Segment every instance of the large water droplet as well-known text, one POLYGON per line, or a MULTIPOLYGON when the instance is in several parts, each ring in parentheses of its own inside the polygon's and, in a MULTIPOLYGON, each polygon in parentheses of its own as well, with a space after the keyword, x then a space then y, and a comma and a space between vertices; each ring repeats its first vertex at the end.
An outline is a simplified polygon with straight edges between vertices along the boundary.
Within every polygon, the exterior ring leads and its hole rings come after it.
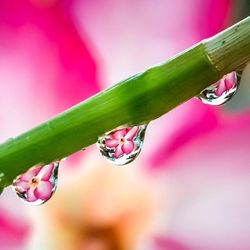
POLYGON ((35 205, 39 205, 44 203, 49 200, 55 191, 57 186, 59 161, 47 165, 41 166, 33 167, 23 174, 18 176, 13 182, 12 187, 18 196, 24 201, 30 204, 35 205))
POLYGON ((101 153, 108 161, 117 165, 124 165, 129 163, 133 161, 137 157, 141 150, 147 125, 141 125, 137 126, 129 127, 124 127, 113 130, 109 132, 98 138, 97 144, 101 153))
POLYGON ((202 91, 198 97, 204 104, 215 105, 220 105, 224 104, 230 100, 238 90, 240 78, 239 74, 235 71, 232 72, 226 75, 221 79, 204 90, 202 91))

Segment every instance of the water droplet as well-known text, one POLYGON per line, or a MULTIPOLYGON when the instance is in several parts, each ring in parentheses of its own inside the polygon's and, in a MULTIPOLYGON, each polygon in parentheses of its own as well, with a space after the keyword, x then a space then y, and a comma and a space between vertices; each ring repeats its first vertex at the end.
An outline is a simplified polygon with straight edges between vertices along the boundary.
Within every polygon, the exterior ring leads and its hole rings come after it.
POLYGON ((6 142, 6 143, 9 142, 13 141, 15 138, 13 137, 11 137, 7 139, 6 142))
POLYGON ((5 186, 7 182, 7 180, 5 174, 1 172, 0 175, 0 187, 5 187, 5 186))
POLYGON ((236 71, 234 71, 226 75, 221 79, 207 88, 202 91, 198 97, 204 104, 215 105, 220 105, 224 104, 230 100, 235 94, 237 91, 239 86, 240 76, 236 71))
POLYGON ((117 165, 124 165, 129 163, 133 161, 139 154, 141 150, 147 125, 141 125, 137 126, 129 127, 124 127, 113 130, 109 132, 98 138, 97 145, 101 153, 108 161, 117 165))
POLYGON ((35 205, 39 205, 44 203, 49 200, 55 191, 57 186, 59 161, 57 161, 50 164, 43 166, 39 166, 33 167, 23 174, 18 176, 13 182, 12 187, 18 196, 24 201, 30 204, 35 205))

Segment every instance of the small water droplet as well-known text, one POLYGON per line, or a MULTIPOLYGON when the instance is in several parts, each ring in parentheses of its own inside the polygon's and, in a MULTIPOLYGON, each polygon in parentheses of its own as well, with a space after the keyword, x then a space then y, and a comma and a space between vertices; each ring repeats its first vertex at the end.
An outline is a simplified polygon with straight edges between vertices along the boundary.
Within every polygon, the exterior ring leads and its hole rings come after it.
POLYGON ((12 187, 18 196, 24 201, 30 204, 35 205, 39 205, 44 203, 49 200, 55 191, 57 186, 59 161, 57 161, 47 165, 33 167, 23 174, 18 176, 13 182, 12 187))
POLYGON ((240 80, 240 74, 239 74, 235 71, 232 72, 226 75, 221 79, 207 88, 202 91, 198 97, 204 104, 215 105, 221 105, 226 103, 227 102, 234 96, 238 89, 240 80))
POLYGON ((15 138, 13 137, 11 137, 7 139, 6 142, 6 143, 9 142, 13 141, 15 138))
POLYGON ((0 175, 0 187, 5 187, 5 186, 7 182, 7 180, 5 174, 1 172, 0 175))
POLYGON ((123 165, 127 164, 131 162, 138 156, 141 151, 147 125, 140 125, 138 126, 132 126, 134 127, 129 126, 116 129, 109 132, 98 138, 97 145, 101 153, 108 161, 117 165, 123 165))

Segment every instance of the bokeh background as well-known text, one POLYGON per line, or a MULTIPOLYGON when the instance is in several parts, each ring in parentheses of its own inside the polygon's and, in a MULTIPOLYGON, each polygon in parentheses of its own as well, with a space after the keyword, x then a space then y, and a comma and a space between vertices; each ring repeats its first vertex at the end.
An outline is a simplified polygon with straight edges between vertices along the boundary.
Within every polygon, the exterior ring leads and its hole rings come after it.
MULTIPOLYGON (((29 206, 17 198, 10 188, 6 188, 0 198, 0 250, 7 250, 137 250, 250 250, 250 97, 250 69, 244 72, 239 92, 228 105, 221 107, 212 107, 201 104, 198 100, 191 100, 148 125, 143 151, 135 162, 123 168, 113 166, 105 161, 93 146, 64 160, 61 165, 57 192, 49 202, 39 207, 29 206)), ((161 62, 199 41, 216 33, 250 14, 250 4, 248 0, 109 0, 0 0, 0 137, 1 141, 17 135, 114 83, 157 63, 161 62)))

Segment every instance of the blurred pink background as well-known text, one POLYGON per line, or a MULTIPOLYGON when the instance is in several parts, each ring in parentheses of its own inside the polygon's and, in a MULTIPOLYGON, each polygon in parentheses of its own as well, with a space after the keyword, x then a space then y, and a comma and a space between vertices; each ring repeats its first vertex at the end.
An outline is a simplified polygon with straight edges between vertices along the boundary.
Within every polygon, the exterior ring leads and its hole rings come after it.
MULTIPOLYGON (((136 161, 124 168, 115 167, 105 161, 93 146, 66 159, 61 166, 57 191, 50 201, 41 206, 35 207, 22 203, 15 195, 10 188, 6 188, 0 198, 0 250, 7 250, 50 250, 54 249, 69 250, 250 250, 250 164, 250 97, 250 68, 244 72, 239 92, 227 106, 218 108, 204 105, 197 100, 191 100, 148 125, 144 147, 136 161)), ((119 0, 0 0, 0 97, 1 141, 17 135, 114 83, 157 63, 161 62, 199 41, 216 33, 250 13, 249 1, 217 0, 129 0, 125 1, 119 0)))

